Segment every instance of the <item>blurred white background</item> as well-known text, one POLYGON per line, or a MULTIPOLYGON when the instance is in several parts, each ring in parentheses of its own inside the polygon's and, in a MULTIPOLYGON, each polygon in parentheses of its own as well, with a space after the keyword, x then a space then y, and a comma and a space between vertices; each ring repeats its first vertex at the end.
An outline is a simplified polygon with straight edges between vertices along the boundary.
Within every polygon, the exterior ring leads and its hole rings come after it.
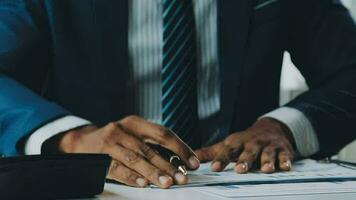
MULTIPOLYGON (((308 88, 303 77, 300 73, 292 63, 290 59, 290 55, 286 52, 284 58, 283 66, 282 71, 281 84, 280 88, 281 92, 280 97, 280 101, 281 105, 282 105, 289 101, 301 93, 307 90, 308 88)), ((353 162, 356 162, 356 141, 346 146, 343 150, 341 150, 338 156, 341 159, 353 162)), ((356 0, 341 0, 347 8, 348 7, 356 20, 356 0)), ((355 131, 355 137, 356 135, 356 129, 355 131)))

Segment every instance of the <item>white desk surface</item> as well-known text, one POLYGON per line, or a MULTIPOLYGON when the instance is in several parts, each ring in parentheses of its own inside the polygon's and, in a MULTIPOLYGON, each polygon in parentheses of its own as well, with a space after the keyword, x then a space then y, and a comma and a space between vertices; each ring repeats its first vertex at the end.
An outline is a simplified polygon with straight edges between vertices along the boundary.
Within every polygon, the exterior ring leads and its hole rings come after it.
MULTIPOLYGON (((189 200, 214 200, 218 199, 225 200, 232 199, 230 198, 221 198, 194 190, 191 188, 168 189, 134 188, 121 185, 110 184, 106 184, 104 193, 93 199, 96 200, 131 200, 135 199, 154 200, 176 200, 180 199, 189 200)), ((308 195, 286 196, 277 196, 245 198, 237 198, 240 200, 290 200, 352 200, 356 200, 356 187, 354 193, 345 193, 333 194, 331 190, 329 194, 308 195)))

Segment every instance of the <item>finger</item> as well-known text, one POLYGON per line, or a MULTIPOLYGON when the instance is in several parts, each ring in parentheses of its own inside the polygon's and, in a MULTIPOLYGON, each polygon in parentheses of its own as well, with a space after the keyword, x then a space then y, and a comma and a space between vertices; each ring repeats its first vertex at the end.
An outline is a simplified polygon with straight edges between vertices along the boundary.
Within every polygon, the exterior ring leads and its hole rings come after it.
POLYGON ((200 163, 196 156, 190 147, 189 147, 179 138, 173 132, 166 128, 157 124, 153 123, 147 121, 142 118, 135 116, 130 116, 120 121, 119 124, 123 125, 129 132, 141 138, 144 137, 151 142, 153 141, 177 154, 185 163, 190 169, 196 169, 199 167, 200 163))
POLYGON ((111 164, 107 178, 110 179, 117 181, 130 186, 137 187, 146 187, 148 184, 149 183, 147 179, 140 175, 136 172, 128 168, 118 161, 114 160, 113 160, 111 164))
POLYGON ((175 183, 180 184, 186 184, 188 180, 187 176, 183 175, 182 173, 178 171, 179 170, 162 157, 154 150, 149 146, 135 137, 131 135, 129 135, 125 133, 121 133, 121 136, 122 140, 120 141, 118 143, 126 148, 131 150, 137 153, 143 157, 147 160, 153 165, 162 170, 172 177, 174 177, 175 183))
POLYGON ((196 150, 195 153, 200 161, 201 162, 206 162, 211 161, 217 156, 219 151, 217 151, 223 147, 223 142, 222 142, 206 147, 196 150))
POLYGON ((261 156, 261 161, 260 159, 261 165, 261 171, 265 173, 271 173, 275 171, 276 151, 278 151, 277 150, 275 146, 270 145, 270 146, 265 147, 262 151, 261 156))
POLYGON ((289 150, 285 149, 283 150, 278 153, 279 167, 282 171, 290 171, 292 168, 292 162, 293 158, 292 155, 289 150))
POLYGON ((151 164, 138 154, 134 152, 119 145, 114 145, 104 150, 104 152, 108 152, 114 159, 119 161, 125 165, 128 168, 135 171, 140 174, 154 184, 161 188, 166 188, 170 187, 173 183, 173 179, 167 174, 161 170, 151 164))
POLYGON ((250 169, 252 166, 252 165, 257 158, 260 152, 261 148, 259 145, 255 144, 246 144, 243 151, 240 156, 237 163, 236 162, 235 171, 238 173, 247 173, 250 169))
POLYGON ((212 170, 215 171, 222 171, 231 161, 236 159, 239 155, 241 153, 242 147, 241 143, 238 143, 232 147, 231 145, 224 145, 224 146, 218 155, 219 156, 216 156, 212 163, 212 170))

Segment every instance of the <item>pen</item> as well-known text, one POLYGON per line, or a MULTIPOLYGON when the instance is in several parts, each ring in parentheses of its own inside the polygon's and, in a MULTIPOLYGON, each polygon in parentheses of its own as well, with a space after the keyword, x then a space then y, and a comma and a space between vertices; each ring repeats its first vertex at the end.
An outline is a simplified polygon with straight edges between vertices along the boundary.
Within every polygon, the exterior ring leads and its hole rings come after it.
POLYGON ((180 172, 185 175, 187 175, 187 172, 186 167, 184 163, 179 156, 174 153, 171 151, 159 145, 149 144, 149 146, 153 149, 160 155, 165 159, 170 162, 173 166, 177 167, 180 172))

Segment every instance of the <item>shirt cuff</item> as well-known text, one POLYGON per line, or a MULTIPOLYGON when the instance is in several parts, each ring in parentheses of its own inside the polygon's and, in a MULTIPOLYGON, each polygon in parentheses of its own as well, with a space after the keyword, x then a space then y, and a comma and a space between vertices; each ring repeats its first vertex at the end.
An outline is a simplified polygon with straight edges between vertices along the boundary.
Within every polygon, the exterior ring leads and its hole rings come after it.
POLYGON ((297 151, 301 157, 306 157, 311 156, 319 151, 319 142, 316 134, 310 122, 306 116, 300 111, 296 109, 288 107, 282 107, 270 112, 261 117, 270 117, 282 122, 290 129, 293 135, 296 145, 297 151))
POLYGON ((30 155, 41 154, 41 148, 43 143, 48 139, 60 133, 62 133, 78 127, 88 125, 92 123, 84 119, 74 116, 65 116, 49 123, 48 123, 35 131, 31 135, 28 139, 25 144, 25 153, 26 155, 30 155))

